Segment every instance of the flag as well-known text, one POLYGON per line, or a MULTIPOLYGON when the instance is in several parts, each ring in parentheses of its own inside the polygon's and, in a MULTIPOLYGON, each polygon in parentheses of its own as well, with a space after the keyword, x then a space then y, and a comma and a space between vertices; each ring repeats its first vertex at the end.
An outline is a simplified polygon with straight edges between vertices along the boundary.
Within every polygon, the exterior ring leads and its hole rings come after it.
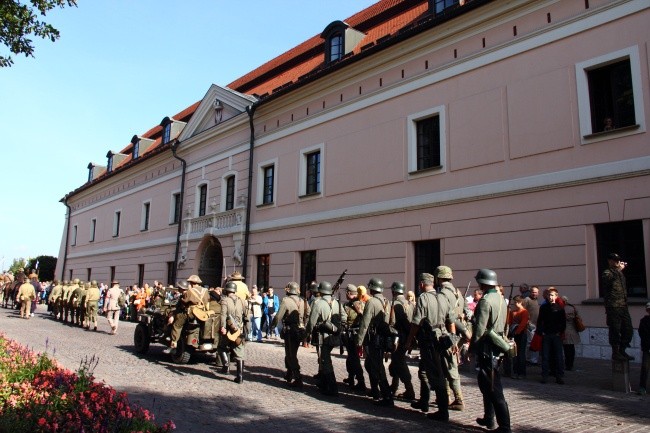
POLYGON ((35 265, 35 269, 38 269, 39 267, 39 262, 38 259, 35 265))

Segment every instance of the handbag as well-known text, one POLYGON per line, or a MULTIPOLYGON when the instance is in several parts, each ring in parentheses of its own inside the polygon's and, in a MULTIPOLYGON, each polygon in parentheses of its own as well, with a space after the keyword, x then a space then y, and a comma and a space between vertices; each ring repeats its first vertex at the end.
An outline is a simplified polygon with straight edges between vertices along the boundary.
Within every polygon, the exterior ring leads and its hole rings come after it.
POLYGON ((582 319, 578 314, 576 310, 576 313, 574 319, 573 318, 575 328, 577 332, 581 332, 585 331, 586 327, 582 319))
POLYGON ((542 343, 543 339, 541 334, 535 333, 532 338, 531 341, 529 348, 530 351, 537 352, 541 351, 542 347, 542 343))

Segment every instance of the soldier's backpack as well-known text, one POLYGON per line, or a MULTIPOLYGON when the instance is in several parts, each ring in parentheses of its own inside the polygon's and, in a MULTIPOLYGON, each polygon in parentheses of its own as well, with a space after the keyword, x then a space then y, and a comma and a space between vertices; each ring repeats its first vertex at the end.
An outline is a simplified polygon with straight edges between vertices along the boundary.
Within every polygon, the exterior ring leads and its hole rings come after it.
POLYGON ((123 291, 121 291, 118 297, 117 303, 120 308, 121 308, 125 307, 126 303, 126 297, 123 291))

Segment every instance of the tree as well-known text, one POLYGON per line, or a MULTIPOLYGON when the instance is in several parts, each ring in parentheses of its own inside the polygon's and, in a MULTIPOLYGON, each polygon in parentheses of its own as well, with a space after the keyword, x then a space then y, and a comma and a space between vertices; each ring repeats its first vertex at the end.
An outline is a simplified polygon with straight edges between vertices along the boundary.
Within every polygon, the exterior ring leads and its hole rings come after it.
MULTIPOLYGON (((53 42, 60 38, 59 31, 51 25, 39 20, 39 15, 44 18, 45 14, 56 7, 76 6, 77 0, 30 0, 31 5, 27 4, 21 4, 19 0, 0 0, 0 43, 8 48, 11 53, 34 57, 33 53, 34 49, 30 35, 34 35, 44 39, 49 39, 53 42)), ((0 67, 9 67, 14 63, 11 56, 0 56, 0 67)))
POLYGON ((57 261, 57 257, 47 256, 42 255, 35 258, 31 258, 28 262, 26 267, 29 271, 38 269, 39 281, 50 281, 54 279, 54 274, 56 266, 57 261), (35 266, 38 262, 38 268, 35 266))
POLYGON ((13 259, 13 261, 11 265, 8 270, 12 272, 15 276, 22 269, 24 270, 26 267, 26 260, 23 258, 19 258, 17 259, 13 259))

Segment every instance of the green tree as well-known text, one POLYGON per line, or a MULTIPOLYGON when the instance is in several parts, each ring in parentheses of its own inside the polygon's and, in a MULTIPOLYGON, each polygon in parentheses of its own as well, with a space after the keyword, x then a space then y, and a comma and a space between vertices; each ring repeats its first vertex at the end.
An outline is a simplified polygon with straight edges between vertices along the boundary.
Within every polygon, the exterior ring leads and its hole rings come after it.
POLYGON ((38 267, 37 272, 39 276, 39 281, 50 281, 54 279, 54 274, 56 266, 57 261, 56 257, 42 255, 30 259, 27 264, 26 270, 36 270, 36 265, 38 262, 38 267))
POLYGON ((8 270, 11 271, 15 276, 20 270, 21 269, 25 269, 27 264, 25 259, 23 258, 15 258, 12 263, 8 270))
MULTIPOLYGON (((76 6, 77 0, 29 0, 29 4, 23 4, 18 0, 0 0, 0 43, 8 48, 11 53, 34 57, 33 53, 34 49, 30 36, 33 35, 45 39, 49 39, 53 42, 60 38, 59 31, 51 25, 38 19, 46 16, 47 12, 57 7, 76 6)), ((14 63, 11 56, 4 57, 0 55, 0 67, 9 67, 14 63)))

